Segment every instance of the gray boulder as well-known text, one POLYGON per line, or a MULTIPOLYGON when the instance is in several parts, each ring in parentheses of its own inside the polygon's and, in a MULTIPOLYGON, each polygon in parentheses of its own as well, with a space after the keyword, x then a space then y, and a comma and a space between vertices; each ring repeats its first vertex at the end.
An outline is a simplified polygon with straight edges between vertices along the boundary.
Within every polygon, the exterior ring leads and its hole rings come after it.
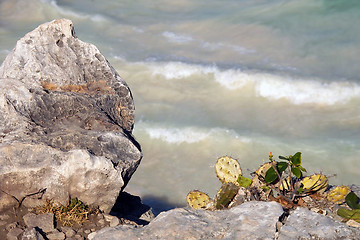
POLYGON ((311 211, 305 208, 298 207, 295 211, 291 213, 285 223, 281 228, 279 236, 279 240, 296 239, 360 239, 360 229, 350 227, 343 223, 334 220, 328 217, 311 211))
POLYGON ((185 208, 176 209, 161 213, 152 221, 146 226, 142 228, 136 228, 125 225, 112 228, 105 228, 101 230, 92 238, 93 240, 138 239, 225 239, 274 239, 276 232, 276 224, 283 212, 281 205, 275 202, 248 202, 228 210, 217 211, 201 210, 196 210, 185 208))
POLYGON ((76 37, 72 22, 66 18, 43 24, 19 40, 14 49, 6 58, 0 68, 0 210, 14 204, 22 203, 26 206, 35 206, 43 203, 45 199, 52 199, 62 204, 66 204, 70 198, 76 197, 88 204, 100 206, 101 211, 109 212, 118 195, 124 188, 140 163, 142 156, 140 146, 132 135, 134 120, 134 104, 129 87, 94 45, 83 42, 76 37))
POLYGON ((264 202, 250 201, 227 210, 216 211, 204 210, 195 210, 187 208, 180 208, 161 213, 145 227, 137 228, 133 226, 125 225, 104 228, 91 236, 92 240, 145 239, 197 239, 290 239, 360 239, 360 230, 355 228, 350 227, 345 224, 332 219, 304 208, 299 207, 295 210, 290 212, 288 217, 286 217, 288 213, 284 212, 282 206, 276 202, 264 202))

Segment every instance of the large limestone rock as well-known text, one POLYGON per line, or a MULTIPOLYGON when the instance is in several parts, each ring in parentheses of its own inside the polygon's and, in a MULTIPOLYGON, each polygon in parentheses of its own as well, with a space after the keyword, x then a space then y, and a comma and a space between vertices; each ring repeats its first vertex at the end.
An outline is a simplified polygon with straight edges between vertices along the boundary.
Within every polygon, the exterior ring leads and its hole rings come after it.
POLYGON ((139 164, 142 157, 140 147, 132 135, 134 120, 134 102, 129 88, 94 45, 82 42, 75 35, 72 22, 64 18, 41 25, 18 41, 15 48, 6 58, 0 68, 0 210, 23 200, 22 204, 29 206, 38 205, 46 199, 52 199, 63 204, 67 203, 70 197, 77 197, 88 204, 98 205, 103 211, 110 211, 119 193, 126 185, 139 164))
POLYGON ((148 225, 142 228, 135 228, 127 225, 105 228, 99 231, 93 238, 93 240, 115 240, 125 239, 129 240, 142 239, 192 239, 196 240, 203 239, 227 239, 231 240, 236 239, 258 239, 267 240, 274 239, 276 235, 276 224, 283 213, 281 205, 275 202, 254 202, 247 202, 239 206, 226 210, 219 211, 199 210, 195 210, 186 208, 176 209, 161 213, 148 225))
POLYGON ((301 208, 299 207, 289 216, 284 225, 281 229, 280 234, 278 240, 297 239, 355 239, 353 240, 360 239, 360 229, 350 227, 343 223, 334 220, 328 217, 311 211, 305 208, 301 208))
POLYGON ((295 210, 290 212, 288 217, 279 203, 275 202, 265 202, 249 201, 228 210, 215 211, 203 210, 196 210, 185 208, 171 210, 160 214, 146 226, 141 228, 125 225, 104 228, 92 235, 90 240, 110 240, 165 239, 171 240, 190 239, 199 240, 204 239, 250 239, 277 239, 281 240, 290 239, 317 239, 321 240, 330 239, 360 239, 360 230, 355 228, 350 227, 345 224, 332 219, 304 208, 299 207, 295 210))

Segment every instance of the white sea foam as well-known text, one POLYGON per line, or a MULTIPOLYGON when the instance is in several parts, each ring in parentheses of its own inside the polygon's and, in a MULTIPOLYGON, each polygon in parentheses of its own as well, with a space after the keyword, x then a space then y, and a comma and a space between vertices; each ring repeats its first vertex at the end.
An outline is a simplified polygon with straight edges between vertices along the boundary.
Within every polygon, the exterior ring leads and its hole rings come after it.
POLYGON ((168 63, 158 63, 149 65, 154 76, 155 75, 160 75, 166 78, 167 79, 180 79, 187 78, 193 75, 198 74, 206 74, 211 73, 213 72, 212 68, 203 67, 198 65, 193 64, 189 64, 178 62, 170 62, 168 63))
POLYGON ((166 31, 162 33, 162 36, 169 40, 167 41, 178 43, 185 43, 193 41, 193 38, 191 36, 183 34, 177 34, 173 32, 166 31))
POLYGON ((94 22, 101 22, 106 21, 106 17, 102 15, 98 14, 91 15, 79 12, 75 12, 73 11, 59 6, 56 0, 39 0, 42 2, 50 4, 55 10, 61 14, 66 16, 70 16, 75 17, 81 19, 89 19, 94 22))
POLYGON ((154 139, 160 139, 166 142, 174 144, 187 143, 194 143, 199 142, 205 139, 209 136, 209 133, 199 130, 201 131, 194 129, 196 128, 189 127, 181 129, 179 128, 170 128, 158 127, 154 127, 152 128, 146 128, 146 131, 149 136, 154 139))
POLYGON ((192 143, 197 143, 205 140, 209 138, 216 139, 221 138, 225 138, 236 139, 242 142, 246 143, 250 143, 251 139, 246 137, 240 136, 233 130, 226 129, 222 128, 212 128, 208 129, 194 126, 178 127, 160 126, 156 124, 145 123, 140 121, 136 125, 138 131, 143 131, 147 134, 153 139, 159 139, 166 142, 171 144, 192 143))
POLYGON ((241 89, 247 86, 253 89, 253 93, 255 97, 262 97, 271 100, 277 100, 284 99, 295 105, 308 104, 316 104, 325 105, 344 104, 354 98, 359 98, 360 94, 360 86, 354 83, 346 82, 325 82, 320 79, 313 80, 309 79, 302 79, 266 73, 247 72, 240 69, 232 69, 222 70, 215 66, 205 66, 194 64, 190 64, 178 62, 170 62, 168 63, 158 63, 149 65, 154 75, 160 75, 168 79, 179 79, 188 78, 194 75, 208 75, 203 77, 206 79, 212 78, 212 79, 231 91, 241 89))
POLYGON ((358 98, 360 95, 360 86, 353 83, 344 82, 339 82, 323 83, 319 81, 309 80, 300 80, 286 79, 276 76, 264 75, 262 76, 257 76, 259 79, 256 84, 256 93, 260 96, 273 100, 281 99, 284 98, 297 105, 301 104, 314 103, 326 105, 331 105, 339 103, 346 103, 353 98, 358 98))

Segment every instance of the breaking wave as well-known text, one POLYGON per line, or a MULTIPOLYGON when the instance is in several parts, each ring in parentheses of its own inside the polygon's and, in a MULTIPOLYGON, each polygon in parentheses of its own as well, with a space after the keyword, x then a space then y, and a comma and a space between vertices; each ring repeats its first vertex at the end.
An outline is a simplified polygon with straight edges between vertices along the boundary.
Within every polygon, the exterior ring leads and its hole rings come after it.
POLYGON ((271 100, 277 100, 284 99, 295 105, 308 104, 316 104, 325 105, 344 104, 351 100, 360 96, 360 87, 358 84, 349 82, 325 82, 320 79, 301 79, 288 76, 277 75, 268 73, 249 72, 238 69, 231 69, 223 70, 216 66, 204 66, 195 64, 191 64, 179 62, 170 62, 166 63, 150 63, 149 67, 153 75, 163 77, 169 80, 174 79, 182 79, 189 78, 198 74, 205 79, 211 79, 227 89, 233 91, 248 87, 252 90, 255 97, 262 97, 271 100))

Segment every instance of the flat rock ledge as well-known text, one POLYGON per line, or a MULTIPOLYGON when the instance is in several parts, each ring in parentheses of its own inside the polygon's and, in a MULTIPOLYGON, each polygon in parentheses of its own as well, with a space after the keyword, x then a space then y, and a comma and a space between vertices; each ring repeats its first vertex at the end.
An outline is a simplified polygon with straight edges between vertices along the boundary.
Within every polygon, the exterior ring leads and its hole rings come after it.
POLYGON ((203 210, 195 210, 187 208, 180 208, 161 213, 152 221, 146 226, 141 228, 127 225, 121 225, 114 227, 107 227, 100 230, 89 235, 89 239, 95 240, 136 239, 227 239, 277 239, 281 240, 292 239, 360 239, 360 229, 348 226, 343 223, 301 207, 289 213, 284 212, 282 207, 279 203, 273 202, 266 202, 250 201, 228 210, 215 211, 203 210))
POLYGON ((83 42, 76 37, 72 21, 65 19, 59 19, 41 25, 20 39, 13 50, 6 58, 0 68, 0 211, 21 204, 27 207, 33 207, 42 204, 47 199, 66 205, 70 198, 77 198, 89 205, 95 205, 105 212, 110 212, 119 194, 125 187, 141 161, 142 155, 140 146, 132 135, 135 109, 131 92, 128 86, 94 45, 83 42))

